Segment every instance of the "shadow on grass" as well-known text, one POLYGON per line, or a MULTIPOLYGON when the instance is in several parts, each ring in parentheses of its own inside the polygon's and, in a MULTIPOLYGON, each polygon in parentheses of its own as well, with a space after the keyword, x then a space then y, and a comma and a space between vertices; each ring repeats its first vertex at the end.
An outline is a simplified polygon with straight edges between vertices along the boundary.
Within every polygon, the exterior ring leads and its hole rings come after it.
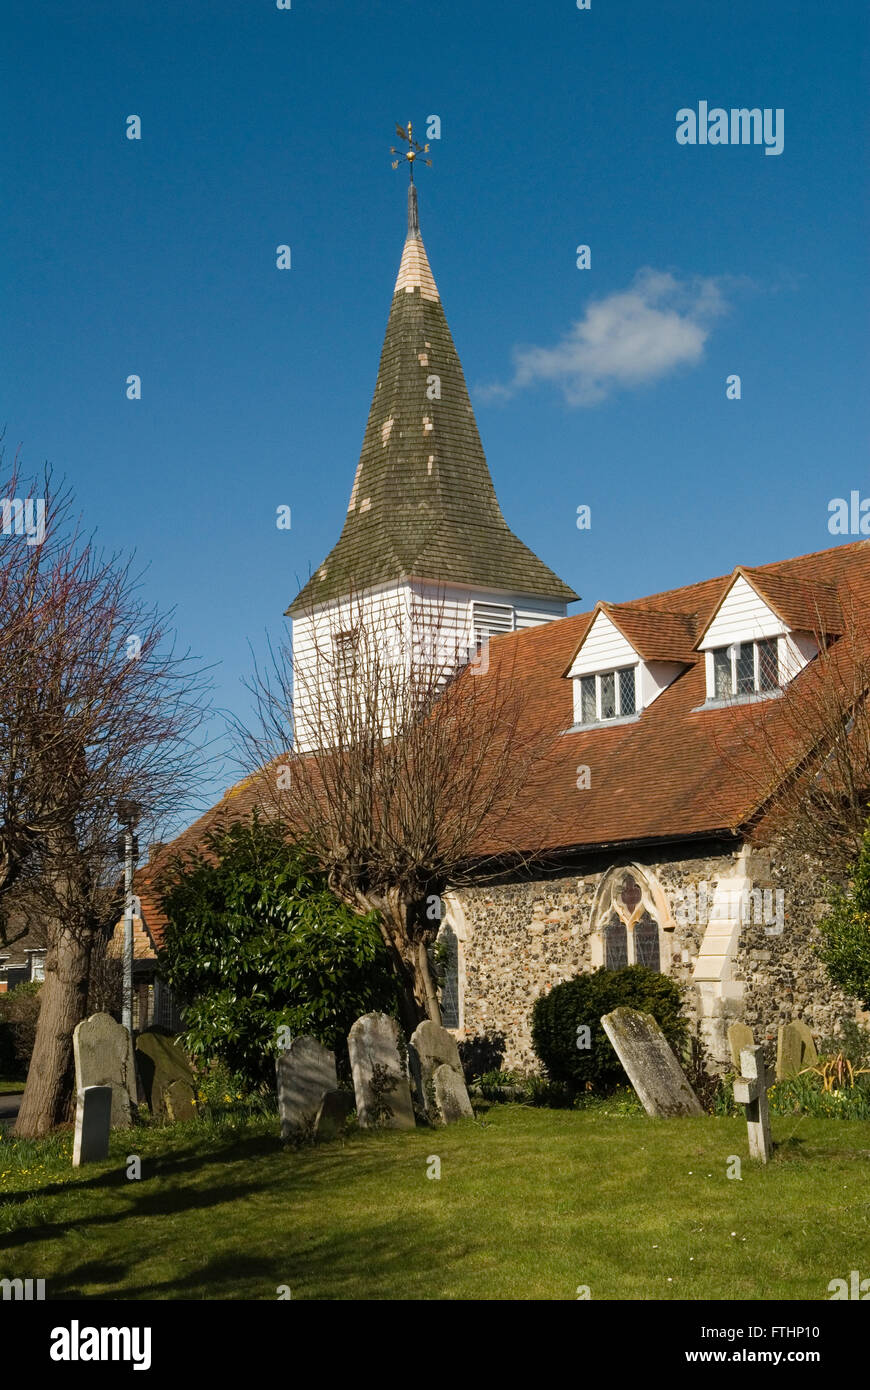
MULTIPOLYGON (((229 1138, 223 1143, 199 1152, 183 1152, 179 1154, 138 1155, 142 1160, 142 1181, 157 1177, 174 1177, 189 1171, 201 1169, 209 1163, 222 1160, 229 1151, 233 1156, 231 1161, 240 1162, 280 1152, 282 1145, 279 1139, 266 1136, 253 1136, 247 1139, 229 1138)), ((0 1207, 20 1205, 37 1197, 50 1197, 73 1190, 77 1193, 114 1188, 128 1187, 133 1180, 126 1177, 126 1157, 118 1165, 108 1166, 112 1159, 96 1166, 92 1176, 84 1177, 72 1184, 66 1181, 46 1184, 27 1190, 0 1194, 0 1207)), ((136 1153, 135 1130, 131 1130, 129 1149, 131 1155, 136 1153)), ((86 1168, 75 1170, 70 1167, 70 1172, 86 1173, 91 1165, 86 1168)))
MULTIPOLYGON (((266 1193, 278 1186, 289 1197, 298 1197, 332 1181, 336 1169, 347 1179, 345 1145, 339 1142, 292 1151, 278 1137, 256 1136, 229 1141, 218 1149, 143 1160, 141 1180, 127 1179, 125 1161, 77 1182, 52 1183, 22 1192, 9 1193, 0 1198, 0 1209, 21 1206, 36 1198, 59 1198, 76 1203, 78 1210, 63 1220, 48 1220, 2 1233, 3 1249, 19 1248, 67 1233, 74 1219, 76 1232, 86 1236, 88 1231, 139 1217, 183 1214, 266 1193), (87 1194, 96 1197, 114 1192, 128 1197, 106 1212, 83 1213, 78 1201, 87 1194), (228 1171, 235 1165, 250 1165, 254 1159, 254 1167, 246 1166, 246 1179, 234 1184, 228 1171), (209 1170, 220 1166, 220 1181, 209 1183, 209 1170), (148 1181, 162 1180, 157 1191, 147 1189, 148 1181), (256 1160, 277 1160, 259 1168, 256 1160), (260 1175, 255 1180, 247 1176, 252 1170, 260 1175), (196 1181, 184 1183, 185 1176, 196 1181)), ((383 1169, 383 1146, 375 1143, 360 1148, 354 1155, 354 1176, 360 1180, 383 1169)))
MULTIPOLYGON (((90 1286, 129 1277, 129 1269, 115 1262, 85 1261, 61 1277, 53 1297, 130 1300, 237 1300, 278 1301, 278 1287, 289 1287, 292 1299, 305 1299, 304 1289, 316 1287, 316 1300, 395 1300, 397 1288, 405 1291, 397 1297, 428 1299, 441 1297, 437 1263, 431 1266, 431 1277, 421 1282, 417 1291, 409 1292, 407 1284, 410 1252, 420 1249, 421 1231, 416 1219, 401 1217, 375 1225, 368 1221, 363 1232, 333 1231, 326 1235, 311 1235, 283 1255, 224 1252, 206 1259, 198 1268, 177 1271, 172 1277, 137 1280, 111 1294, 86 1294, 79 1291, 90 1286)), ((451 1269, 462 1259, 474 1255, 477 1247, 470 1242, 451 1250, 451 1269)))

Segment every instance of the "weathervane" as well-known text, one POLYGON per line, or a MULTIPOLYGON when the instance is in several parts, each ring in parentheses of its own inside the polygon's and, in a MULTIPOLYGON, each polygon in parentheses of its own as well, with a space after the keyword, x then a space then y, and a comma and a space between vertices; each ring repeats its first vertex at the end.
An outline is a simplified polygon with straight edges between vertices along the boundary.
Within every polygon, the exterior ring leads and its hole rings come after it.
MULTIPOLYGON (((430 147, 428 143, 423 147, 413 139, 413 131, 412 124, 409 120, 406 131, 400 124, 395 127, 400 139, 408 144, 408 151, 401 151, 392 146, 390 152, 398 156, 392 163, 392 169, 398 169, 402 157, 408 161, 410 183, 414 184, 414 163, 419 156, 428 154, 430 147)), ((430 167, 432 166, 432 159, 423 159, 424 164, 430 167)))

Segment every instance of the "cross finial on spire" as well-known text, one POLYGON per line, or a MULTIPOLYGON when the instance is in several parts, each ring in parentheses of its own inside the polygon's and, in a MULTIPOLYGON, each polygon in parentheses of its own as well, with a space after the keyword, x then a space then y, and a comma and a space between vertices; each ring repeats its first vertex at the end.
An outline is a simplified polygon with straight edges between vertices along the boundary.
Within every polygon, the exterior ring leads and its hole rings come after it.
MULTIPOLYGON (((419 156, 428 154, 430 147, 428 143, 422 147, 413 137, 412 123, 408 121, 407 130, 400 125, 395 126, 400 139, 408 144, 408 151, 401 151, 392 146, 390 152, 400 157, 391 162, 394 170, 398 168, 402 157, 408 162, 410 184, 414 184, 414 163, 419 156)), ((432 159, 427 158, 422 161, 431 168, 432 159)))

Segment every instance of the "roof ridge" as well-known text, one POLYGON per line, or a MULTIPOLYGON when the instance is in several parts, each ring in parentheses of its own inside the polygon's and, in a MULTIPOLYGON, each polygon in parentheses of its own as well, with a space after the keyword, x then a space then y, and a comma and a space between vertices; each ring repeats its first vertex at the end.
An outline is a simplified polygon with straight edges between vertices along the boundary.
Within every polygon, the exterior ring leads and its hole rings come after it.
MULTIPOLYGON (((590 614, 600 605, 640 607, 644 603, 654 599, 675 596, 703 586, 730 580, 741 570, 748 571, 767 571, 781 567, 819 558, 819 557, 852 550, 870 545, 870 537, 862 540, 851 542, 796 556, 787 557, 761 565, 736 564, 729 572, 694 581, 671 589, 655 591, 632 599, 620 601, 598 600, 593 608, 589 610, 590 614)), ((837 589, 836 581, 813 578, 812 583, 823 583, 837 589)), ((583 615, 575 614, 568 616, 579 617, 583 615)))

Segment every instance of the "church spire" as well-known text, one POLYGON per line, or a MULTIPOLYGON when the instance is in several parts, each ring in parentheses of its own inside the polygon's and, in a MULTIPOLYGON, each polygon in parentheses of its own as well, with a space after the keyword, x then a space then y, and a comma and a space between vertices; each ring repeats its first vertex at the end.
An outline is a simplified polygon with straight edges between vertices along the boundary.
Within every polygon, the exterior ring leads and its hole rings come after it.
POLYGON ((413 578, 477 590, 535 596, 565 604, 578 597, 511 532, 502 516, 486 461, 463 374, 420 233, 414 163, 427 149, 414 142, 410 122, 407 132, 397 126, 400 137, 409 143, 408 227, 389 315, 372 404, 343 530, 336 545, 287 611, 293 615, 347 594, 413 578))

